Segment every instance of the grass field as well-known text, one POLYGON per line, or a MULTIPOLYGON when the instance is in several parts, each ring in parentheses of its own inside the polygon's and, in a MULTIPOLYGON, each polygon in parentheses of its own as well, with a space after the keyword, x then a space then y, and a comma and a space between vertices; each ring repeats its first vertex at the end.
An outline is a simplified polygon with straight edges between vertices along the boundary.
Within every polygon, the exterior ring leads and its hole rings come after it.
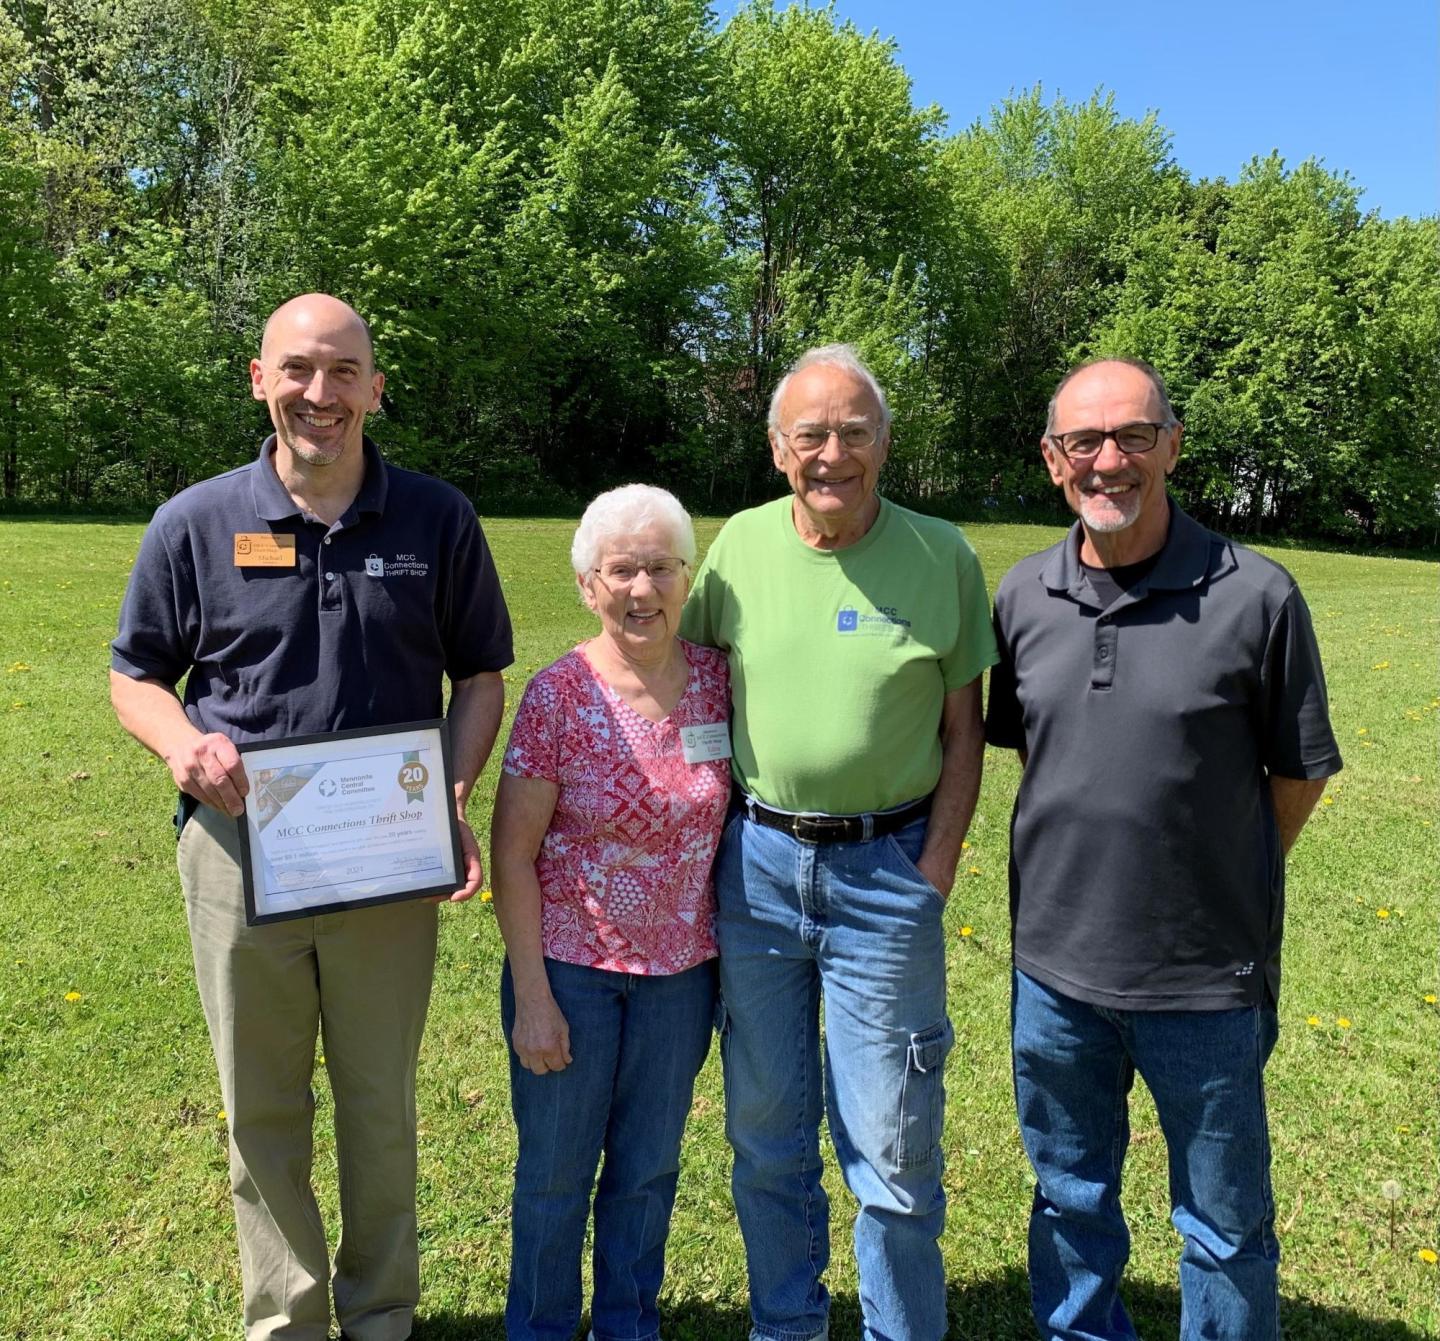
MULTIPOLYGON (((106 702, 107 641, 142 528, 133 524, 0 522, 0 1094, 0 1336, 11 1338, 198 1338, 238 1336, 238 1279, 216 1079, 196 995, 175 872, 168 773, 118 730, 106 702)), ((1407 1338, 1437 1335, 1436 943, 1436 566, 1414 561, 1288 550, 1280 556, 1306 590, 1325 653, 1335 725, 1347 760, 1291 858, 1281 1041, 1268 1073, 1288 1338, 1407 1338)), ((1018 774, 1012 757, 992 750, 966 862, 950 903, 951 1007, 958 1039, 948 1072, 947 1175, 951 1211, 944 1239, 955 1338, 1030 1337, 1023 1242, 1030 1183, 1012 1112, 1007 1043, 1006 830, 1018 774)), ((491 908, 478 902, 444 911, 437 982, 421 1067, 422 1341, 500 1337, 513 1140, 497 999, 501 944, 491 908)), ((717 1057, 711 1054, 693 1113, 671 1246, 666 1334, 672 1341, 745 1335, 744 1259, 729 1203, 717 1057)), ((570 523, 498 521, 487 526, 516 620, 518 662, 507 675, 512 708, 528 675, 591 631, 566 570, 570 523)), ((1176 1236, 1169 1224, 1163 1145, 1147 1098, 1137 1091, 1126 1200, 1135 1238, 1127 1298, 1145 1337, 1177 1333, 1176 1236)), ((834 1335, 859 1333, 848 1196, 832 1171, 834 1335)), ((1046 527, 976 526, 969 529, 992 586, 1014 560, 1055 538, 1046 527)), ((318 1069, 317 1179, 332 1226, 336 1202, 323 1067, 318 1069)), ((471 805, 477 830, 486 827, 496 771, 493 762, 471 805)))

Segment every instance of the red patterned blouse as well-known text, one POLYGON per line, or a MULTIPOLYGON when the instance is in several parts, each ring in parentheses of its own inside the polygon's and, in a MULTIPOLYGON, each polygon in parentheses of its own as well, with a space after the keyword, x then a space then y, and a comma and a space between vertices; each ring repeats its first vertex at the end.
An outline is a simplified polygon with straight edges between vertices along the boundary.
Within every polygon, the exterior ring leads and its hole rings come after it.
POLYGON ((728 670, 723 653, 681 641, 690 676, 679 703, 666 719, 652 723, 629 706, 600 678, 579 646, 536 674, 527 686, 513 724, 502 768, 513 775, 547 779, 559 787, 555 809, 535 864, 542 893, 542 949, 548 958, 618 972, 665 975, 686 970, 716 955, 711 869, 729 799, 729 759, 686 763, 680 729, 729 720, 728 670))

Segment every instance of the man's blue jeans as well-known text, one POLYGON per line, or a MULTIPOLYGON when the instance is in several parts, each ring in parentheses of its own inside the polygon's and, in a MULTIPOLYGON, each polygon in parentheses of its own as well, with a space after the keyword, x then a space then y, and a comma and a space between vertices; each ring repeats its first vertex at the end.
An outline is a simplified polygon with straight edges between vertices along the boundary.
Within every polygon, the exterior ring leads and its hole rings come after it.
MULTIPOLYGON (((694 1080, 708 1052, 715 1014, 716 974, 714 960, 674 975, 631 975, 546 960, 551 990, 568 1023, 573 1062, 563 1070, 541 1076, 524 1069, 510 1051, 512 1107, 520 1138, 512 1216, 512 1261, 504 1324, 509 1341, 571 1341, 582 1310, 581 1261, 592 1190, 594 1201, 592 1336, 598 1341, 648 1341, 659 1333, 656 1299, 663 1279, 665 1248, 677 1182, 681 1138, 691 1106, 694 1080), (604 1167, 594 1186, 603 1150, 604 1167)), ((508 962, 502 978, 502 1015, 507 1040, 513 1030, 515 1007, 508 962)))
POLYGON ((725 1019, 721 1035, 729 1138, 734 1151, 733 1194, 747 1253, 753 1333, 757 1341, 786 1341, 827 1335, 829 1298, 821 1279, 829 1253, 828 1203, 821 1184, 820 1126, 823 1109, 846 1183, 860 1204, 854 1231, 865 1339, 938 1341, 946 1332, 946 1290, 939 1244, 945 1205, 942 1187, 943 1067, 953 1039, 946 1011, 942 898, 913 865, 926 835, 923 817, 895 835, 854 843, 811 845, 737 815, 728 823, 717 860, 718 934, 725 1019), (819 1008, 826 1006, 823 1073, 819 1008))
POLYGON ((1270 1155, 1262 1073, 1277 1038, 1277 1013, 1261 1006, 1222 1011, 1128 1011, 1097 1007, 1069 998, 1017 971, 1013 989, 1013 1047, 1015 1086, 1022 1138, 1037 1178, 1029 1234, 1032 1303, 1042 1336, 1070 1341, 1126 1341, 1137 1336, 1117 1293, 1131 1242, 1120 1205, 1121 1173, 1129 1137, 1128 1098, 1137 1070, 1153 1096, 1169 1153, 1171 1220, 1184 1239, 1181 1259, 1182 1341, 1271 1341, 1278 1336, 1277 1244, 1269 1169, 1270 1155))

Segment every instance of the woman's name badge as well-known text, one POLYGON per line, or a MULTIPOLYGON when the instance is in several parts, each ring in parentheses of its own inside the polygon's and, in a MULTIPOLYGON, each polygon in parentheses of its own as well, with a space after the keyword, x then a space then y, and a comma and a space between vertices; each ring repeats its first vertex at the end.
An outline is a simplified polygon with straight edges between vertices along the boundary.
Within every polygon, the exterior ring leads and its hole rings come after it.
POLYGON ((684 758, 687 763, 694 764, 730 758, 732 754, 729 733, 728 722, 720 721, 684 727, 680 731, 684 758))

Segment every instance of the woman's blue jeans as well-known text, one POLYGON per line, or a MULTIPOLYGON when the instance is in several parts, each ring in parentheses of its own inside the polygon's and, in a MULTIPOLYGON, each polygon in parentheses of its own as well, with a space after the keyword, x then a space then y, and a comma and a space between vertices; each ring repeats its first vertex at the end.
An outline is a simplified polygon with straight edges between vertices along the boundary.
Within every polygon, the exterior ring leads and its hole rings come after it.
MULTIPOLYGON (((648 1341, 658 1335, 657 1298, 664 1274, 664 1255, 678 1176, 680 1145, 697 1074, 708 1052, 715 1011, 716 967, 713 960, 676 975, 636 975, 546 960, 551 990, 568 1023, 573 1062, 562 1071, 539 1076, 523 1068, 510 1052, 512 1109, 520 1138, 512 1216, 512 1260, 504 1323, 510 1341, 571 1341, 582 1312, 581 1258, 594 1188, 593 1295, 590 1326, 596 1341, 648 1341)), ((502 977, 502 1015, 508 1039, 516 1013, 509 964, 502 977)))
POLYGON ((1169 1155, 1171 1220, 1184 1239, 1179 1273, 1182 1301, 1181 1341, 1271 1341, 1278 1336, 1277 1245, 1262 1071, 1277 1039, 1276 1011, 1259 1007, 1217 1011, 1127 1011, 1093 1006, 1063 995, 1017 971, 1013 987, 1013 1047, 1015 1087, 1022 1138, 1037 1179, 1029 1230, 1031 1297, 1041 1336, 1069 1341, 1131 1341, 1137 1335, 1117 1293, 1131 1244, 1120 1201, 1122 1167, 1129 1139, 1128 1097, 1138 1070, 1153 1097, 1169 1155))

